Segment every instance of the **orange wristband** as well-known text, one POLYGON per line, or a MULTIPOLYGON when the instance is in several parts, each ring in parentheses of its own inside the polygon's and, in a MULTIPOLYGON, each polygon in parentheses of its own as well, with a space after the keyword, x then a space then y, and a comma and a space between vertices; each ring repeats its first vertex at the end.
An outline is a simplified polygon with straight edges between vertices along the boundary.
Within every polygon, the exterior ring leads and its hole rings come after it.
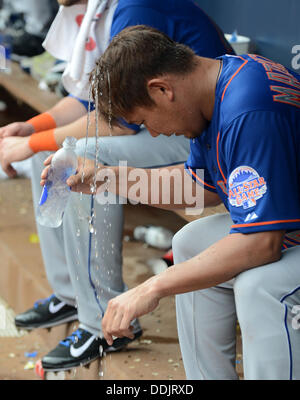
POLYGON ((35 133, 51 129, 56 128, 56 123, 53 117, 47 112, 40 114, 26 121, 26 122, 31 124, 34 128, 35 133))
POLYGON ((46 131, 35 133, 31 135, 28 142, 29 146, 32 150, 35 153, 43 151, 55 151, 59 149, 59 148, 55 140, 54 132, 54 128, 46 131))

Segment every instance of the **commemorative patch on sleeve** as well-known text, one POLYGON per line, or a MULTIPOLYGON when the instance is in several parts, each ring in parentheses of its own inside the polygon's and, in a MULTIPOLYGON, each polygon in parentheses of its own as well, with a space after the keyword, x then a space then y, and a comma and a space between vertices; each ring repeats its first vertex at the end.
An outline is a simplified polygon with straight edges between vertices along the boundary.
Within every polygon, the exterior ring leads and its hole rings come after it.
POLYGON ((257 200, 263 197, 267 190, 266 180, 258 174, 256 170, 248 166, 238 166, 230 175, 228 181, 228 190, 229 202, 232 206, 239 207, 243 207, 243 209, 247 209, 256 206, 257 200))

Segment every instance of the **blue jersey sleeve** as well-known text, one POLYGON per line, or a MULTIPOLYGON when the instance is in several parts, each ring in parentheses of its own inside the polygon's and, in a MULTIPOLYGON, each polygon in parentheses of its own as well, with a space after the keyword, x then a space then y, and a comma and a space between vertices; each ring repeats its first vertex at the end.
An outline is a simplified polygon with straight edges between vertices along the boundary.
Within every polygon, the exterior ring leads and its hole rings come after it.
MULTIPOLYGON (((95 106, 94 102, 91 101, 89 106, 89 101, 84 100, 74 95, 70 94, 67 96, 75 99, 82 104, 85 108, 87 112, 89 111, 89 107, 90 107, 90 111, 94 111, 95 110, 95 106)), ((137 134, 140 130, 140 126, 138 125, 132 124, 128 124, 124 119, 120 118, 119 121, 119 123, 125 127, 134 130, 137 134)))
MULTIPOLYGON (((89 107, 89 101, 81 99, 78 97, 74 95, 70 94, 69 93, 68 97, 71 97, 75 99, 82 104, 85 108, 88 113, 89 107)), ((91 111, 95 110, 95 106, 93 102, 91 100, 90 105, 90 111, 91 111)))
POLYGON ((292 132, 290 123, 283 113, 270 111, 257 111, 246 113, 234 120, 222 134, 222 141, 221 150, 223 157, 224 174, 227 180, 228 205, 233 223, 230 233, 249 233, 274 230, 295 230, 300 228, 300 205, 299 174, 297 170, 298 162, 296 139, 292 132))
POLYGON ((158 11, 148 7, 143 6, 131 5, 127 5, 116 9, 112 23, 111 30, 111 39, 120 32, 127 27, 131 26, 140 25, 147 25, 155 28, 168 34, 172 33, 171 32, 170 22, 166 16, 158 11))
POLYGON ((205 158, 203 154, 203 147, 199 141, 195 140, 196 141, 191 140, 190 143, 191 143, 190 148, 190 153, 188 159, 185 164, 185 169, 188 174, 192 177, 192 179, 206 189, 215 193, 218 193, 211 178, 211 176, 207 168, 205 158), (202 170, 204 171, 204 175, 197 172, 197 171, 202 170))

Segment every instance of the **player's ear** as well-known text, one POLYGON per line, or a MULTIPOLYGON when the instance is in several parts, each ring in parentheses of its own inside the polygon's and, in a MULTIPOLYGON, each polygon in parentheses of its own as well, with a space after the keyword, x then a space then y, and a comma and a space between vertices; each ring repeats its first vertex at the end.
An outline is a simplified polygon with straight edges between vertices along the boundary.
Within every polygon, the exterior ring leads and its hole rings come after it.
POLYGON ((172 86, 168 81, 167 79, 161 78, 152 78, 154 79, 150 79, 147 83, 148 92, 151 97, 156 103, 157 101, 158 100, 164 100, 173 101, 174 97, 174 91, 172 86))

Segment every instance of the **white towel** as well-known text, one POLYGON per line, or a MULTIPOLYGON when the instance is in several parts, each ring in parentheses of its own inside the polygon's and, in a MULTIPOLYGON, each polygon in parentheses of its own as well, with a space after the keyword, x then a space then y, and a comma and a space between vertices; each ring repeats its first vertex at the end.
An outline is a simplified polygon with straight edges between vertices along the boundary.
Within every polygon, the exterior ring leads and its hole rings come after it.
POLYGON ((89 0, 87 5, 76 5, 68 7, 61 6, 56 17, 51 26, 43 45, 46 50, 56 58, 67 62, 67 66, 62 77, 62 81, 65 88, 68 92, 85 100, 88 100, 89 92, 89 74, 94 67, 96 60, 103 54, 109 43, 112 20, 116 8, 118 4, 118 0, 89 0))

